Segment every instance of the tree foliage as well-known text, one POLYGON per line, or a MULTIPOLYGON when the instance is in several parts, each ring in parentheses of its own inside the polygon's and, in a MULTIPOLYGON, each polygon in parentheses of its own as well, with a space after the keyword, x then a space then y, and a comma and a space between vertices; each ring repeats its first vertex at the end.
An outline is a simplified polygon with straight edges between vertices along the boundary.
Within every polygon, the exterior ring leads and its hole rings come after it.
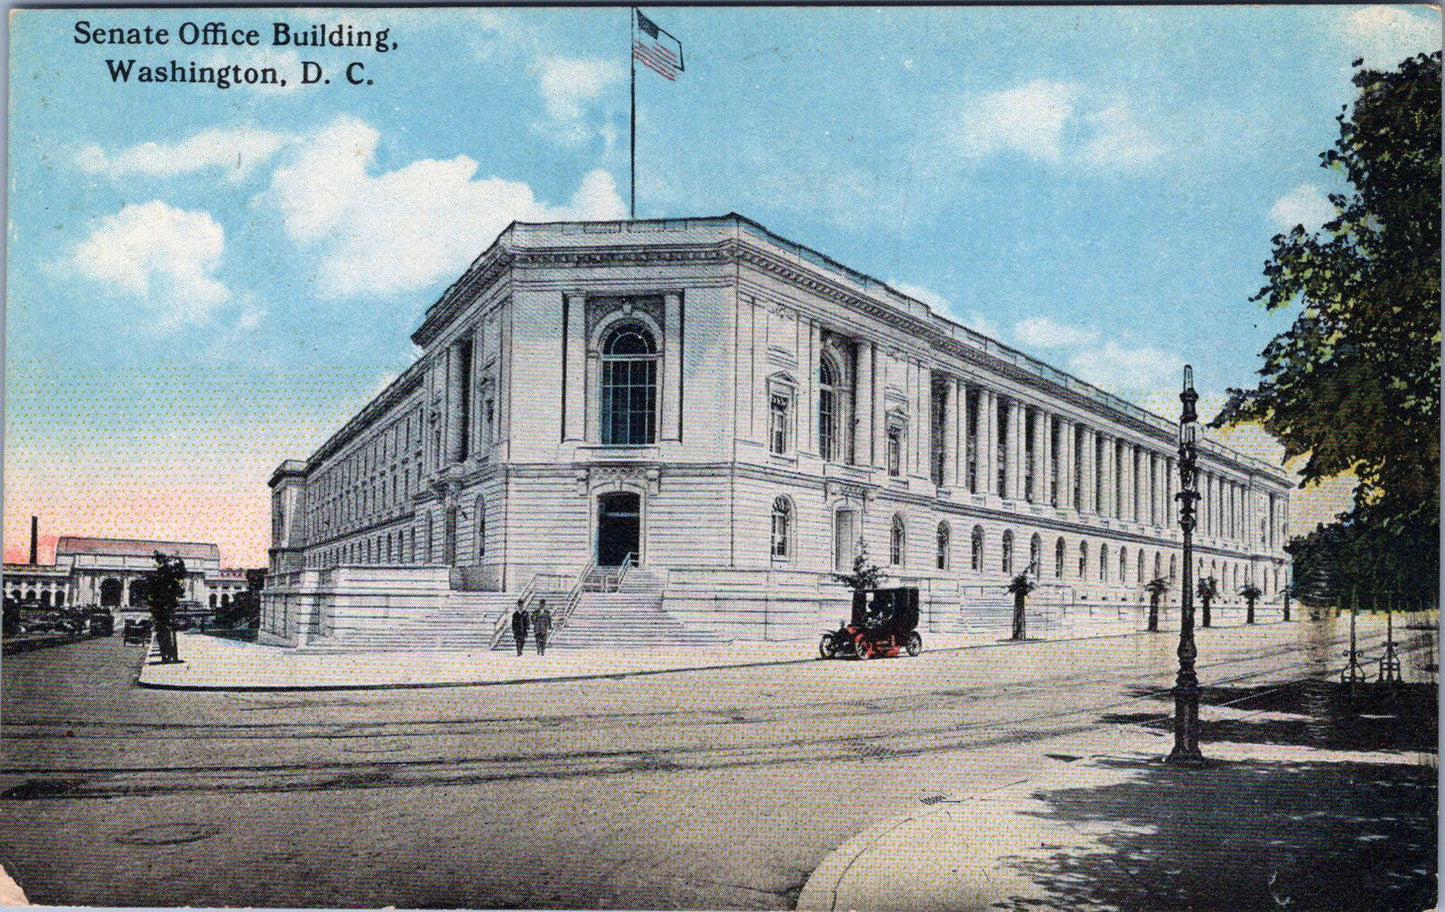
POLYGON ((1441 206, 1441 54, 1408 58, 1391 72, 1357 68, 1353 81, 1359 92, 1353 106, 1339 114, 1340 138, 1321 157, 1322 167, 1343 175, 1348 189, 1329 195, 1336 216, 1312 233, 1298 225, 1273 239, 1273 252, 1265 267, 1266 284, 1254 299, 1270 311, 1299 307, 1292 326, 1272 340, 1262 352, 1261 382, 1252 390, 1232 390, 1213 427, 1256 421, 1283 443, 1287 458, 1304 457, 1302 484, 1352 472, 1358 479, 1353 514, 1358 520, 1398 535, 1430 525, 1438 531, 1416 546, 1433 548, 1438 535, 1440 382, 1441 206))
POLYGON ((146 605, 158 624, 170 624, 184 592, 184 583, 186 575, 186 566, 181 558, 156 551, 152 554, 157 566, 144 575, 146 586, 146 605))
POLYGON ((1027 574, 1017 574, 1011 580, 1007 587, 1007 591, 1017 596, 1022 595, 1026 595, 1033 591, 1037 586, 1036 582, 1030 578, 1027 574))
POLYGON ((883 569, 869 560, 866 548, 860 541, 859 553, 855 556, 851 573, 846 574, 832 573, 834 580, 857 592, 875 590, 887 575, 883 569))

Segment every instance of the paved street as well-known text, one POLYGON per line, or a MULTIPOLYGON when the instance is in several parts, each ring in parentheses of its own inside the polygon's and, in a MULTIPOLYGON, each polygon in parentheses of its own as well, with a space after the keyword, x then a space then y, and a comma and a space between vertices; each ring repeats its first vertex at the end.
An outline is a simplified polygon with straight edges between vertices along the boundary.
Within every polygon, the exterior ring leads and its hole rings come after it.
MULTIPOLYGON (((1174 639, 1162 635, 937 652, 910 659, 714 669, 642 677, 437 690, 263 694, 159 692, 132 687, 142 651, 112 638, 5 658, 0 808, 6 867, 34 902, 51 904, 474 907, 792 908, 819 866, 838 864, 837 848, 865 832, 948 800, 1066 774, 1081 744, 1095 751, 1116 739, 1167 747, 1174 639)), ((1340 620, 1201 632, 1200 680, 1236 706, 1204 711, 1206 739, 1238 740, 1242 700, 1286 692, 1304 679, 1338 673, 1348 622, 1340 620)), ((1434 645, 1425 633, 1397 628, 1411 681, 1433 681, 1434 645)), ((1434 770, 1427 770, 1429 803, 1374 812, 1433 817, 1434 770)), ((1419 895, 1421 877, 1380 862, 1374 875, 1403 878, 1419 895)), ((1156 802, 1162 816, 1172 813, 1165 791, 1130 818, 1137 829, 1156 802)), ((1127 893, 1085 893, 1078 897, 1129 908, 1127 893)), ((1405 770, 1434 757, 1401 742, 1405 770)), ((1331 743, 1324 725, 1319 749, 1371 750, 1356 744, 1331 743)), ((1363 623, 1362 644, 1377 645, 1383 631, 1363 623)))

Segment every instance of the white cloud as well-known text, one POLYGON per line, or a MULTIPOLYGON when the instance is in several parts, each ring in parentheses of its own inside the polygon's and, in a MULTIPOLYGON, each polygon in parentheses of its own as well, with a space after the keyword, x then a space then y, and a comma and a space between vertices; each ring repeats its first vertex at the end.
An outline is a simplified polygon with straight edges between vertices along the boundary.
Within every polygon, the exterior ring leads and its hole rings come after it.
POLYGON ((1088 382, 1121 396, 1128 397, 1168 387, 1179 379, 1184 362, 1182 358, 1151 346, 1125 346, 1113 340, 1106 340, 1102 347, 1085 348, 1070 355, 1067 362, 1069 369, 1088 382))
POLYGON ((1302 225, 1306 231, 1312 232, 1334 217, 1336 213, 1326 194, 1315 185, 1307 183, 1298 186, 1276 200, 1269 210, 1269 217, 1281 230, 1288 231, 1296 225, 1302 225))
POLYGON ((615 61, 603 59, 579 59, 545 55, 536 61, 533 68, 538 77, 538 89, 543 99, 549 121, 538 126, 538 131, 565 145, 578 145, 593 135, 603 135, 606 141, 605 127, 589 128, 585 122, 584 106, 623 81, 627 70, 615 61))
POLYGON ((1362 57, 1368 67, 1393 69, 1405 58, 1421 52, 1431 52, 1441 49, 1441 23, 1438 10, 1424 6, 1408 8, 1378 5, 1341 13, 1336 29, 1352 57, 1362 57))
POLYGON ((1020 345, 1040 349, 1067 348, 1095 344, 1100 339, 1100 333, 1092 328, 1073 326, 1057 322, 1047 317, 1029 317, 1016 322, 1013 328, 1013 337, 1020 345))
POLYGON ((1081 154, 1085 161, 1101 166, 1135 166, 1148 164, 1158 159, 1163 153, 1163 148, 1139 119, 1131 107, 1121 102, 1084 116, 1088 128, 1081 154))
POLYGON ((289 139, 286 134, 248 127, 206 129, 175 143, 146 142, 108 154, 98 145, 87 146, 76 155, 76 163, 84 172, 118 178, 131 176, 166 177, 191 174, 211 169, 223 170, 231 181, 239 180, 272 157, 289 139))
POLYGON ((539 201, 528 184, 496 177, 476 178, 477 162, 463 155, 447 160, 425 159, 379 175, 370 174, 380 133, 368 123, 343 116, 304 141, 295 160, 275 172, 271 186, 260 198, 280 209, 287 234, 302 247, 317 251, 323 296, 382 296, 420 289, 459 273, 512 220, 571 220, 623 218, 626 212, 611 174, 601 169, 585 175, 568 204, 554 205, 539 201))
POLYGON ((1153 162, 1163 154, 1163 148, 1126 100, 1097 98, 1075 83, 1038 79, 1016 87, 981 95, 965 103, 948 138, 963 157, 978 159, 1008 152, 1052 164, 1071 162, 1105 168, 1136 166, 1153 162))
POLYGON ((1007 150, 1048 161, 1061 160, 1064 129, 1074 115, 1074 103, 1079 93, 1075 84, 1035 80, 1019 87, 986 94, 967 104, 963 112, 957 137, 961 151, 971 157, 983 157, 1007 150))
POLYGON ((157 321, 157 330, 166 331, 184 324, 205 322, 213 310, 232 296, 228 288, 213 277, 225 247, 223 228, 207 212, 176 209, 159 200, 146 203, 128 205, 117 213, 100 218, 90 235, 76 246, 67 262, 74 271, 86 278, 113 286, 139 299, 157 321))

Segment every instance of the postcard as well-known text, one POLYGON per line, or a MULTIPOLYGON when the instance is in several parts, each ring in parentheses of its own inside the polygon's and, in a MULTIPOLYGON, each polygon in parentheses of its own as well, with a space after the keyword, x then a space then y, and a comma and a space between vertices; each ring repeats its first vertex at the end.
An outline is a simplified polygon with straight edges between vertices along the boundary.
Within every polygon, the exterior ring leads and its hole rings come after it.
POLYGON ((0 736, 0 902, 113 907, 812 909, 1425 910, 1437 904, 1441 29, 1438 6, 653 6, 16 8, 9 18, 3 509, 4 652, 0 736))

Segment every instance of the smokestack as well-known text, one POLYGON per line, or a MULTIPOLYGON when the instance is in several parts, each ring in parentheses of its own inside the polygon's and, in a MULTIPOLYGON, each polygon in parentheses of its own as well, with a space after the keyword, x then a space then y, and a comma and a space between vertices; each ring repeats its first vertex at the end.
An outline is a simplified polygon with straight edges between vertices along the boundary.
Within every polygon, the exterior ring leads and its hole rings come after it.
POLYGON ((31 516, 30 548, 29 561, 32 566, 38 564, 38 516, 31 516))

